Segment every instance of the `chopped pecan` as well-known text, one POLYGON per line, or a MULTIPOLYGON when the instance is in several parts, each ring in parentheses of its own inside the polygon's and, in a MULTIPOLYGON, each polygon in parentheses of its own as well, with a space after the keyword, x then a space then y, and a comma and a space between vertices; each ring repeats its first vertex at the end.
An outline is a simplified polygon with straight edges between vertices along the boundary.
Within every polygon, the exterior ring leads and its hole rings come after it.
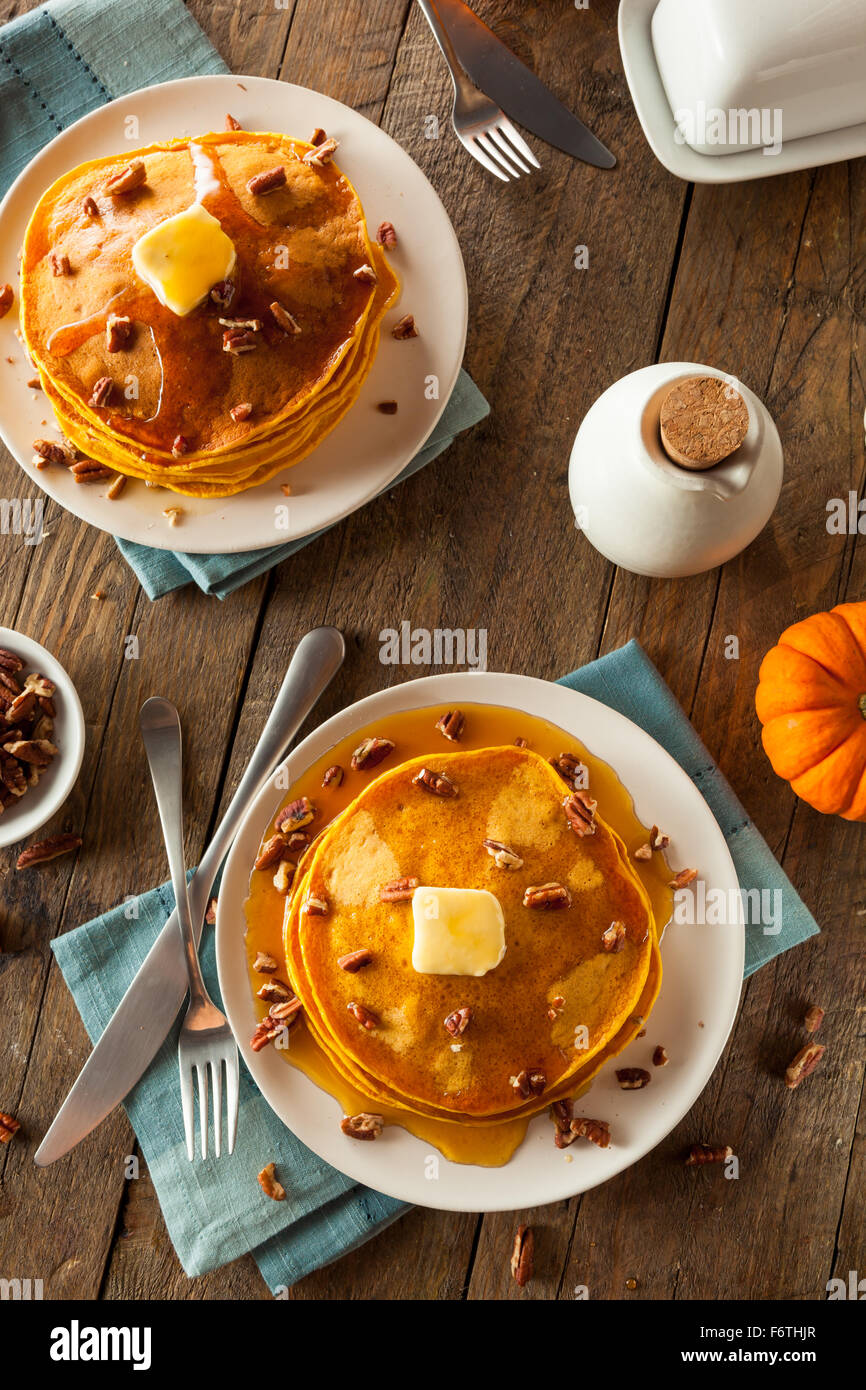
POLYGON ((24 849, 18 857, 16 864, 16 870, 22 870, 43 863, 78 849, 82 843, 81 837, 72 833, 64 833, 35 843, 24 849))
POLYGON ((24 663, 22 659, 15 653, 5 648, 0 648, 0 669, 14 674, 23 669, 24 663))
POLYGON ((545 1073, 537 1069, 532 1070, 523 1070, 511 1079, 511 1085, 516 1094, 523 1099, 540 1096, 547 1087, 547 1079, 545 1073))
POLYGON ((566 886, 556 882, 550 882, 542 885, 526 887, 523 898, 523 905, 528 908, 549 910, 554 909, 569 908, 572 904, 572 898, 571 894, 566 886))
POLYGON ((99 207, 95 200, 92 196, 88 195, 83 199, 82 209, 87 217, 95 217, 99 216, 99 207))
POLYGON ((262 196, 269 194, 286 185, 287 179, 285 167, 280 165, 255 175, 248 181, 247 186, 249 193, 255 196, 262 196))
POLYGON ((550 1113, 557 1131, 562 1133, 569 1132, 573 1111, 573 1102, 567 1098, 552 1102, 550 1109, 550 1113))
POLYGON ((658 1067, 667 1066, 669 1059, 666 1049, 663 1045, 657 1045, 654 1051, 652 1060, 654 1066, 658 1067))
POLYGON ((327 139, 327 133, 323 128, 317 127, 313 132, 310 138, 309 144, 315 147, 324 143, 327 139))
POLYGON ((351 756, 351 766, 354 771, 368 769, 378 765, 392 752, 395 746, 393 741, 386 738, 368 737, 355 749, 351 756))
POLYGON ((98 379, 94 384, 91 395, 88 401, 88 405, 95 407, 104 407, 108 405, 113 394, 114 384, 110 377, 104 376, 98 379))
POLYGON ((47 767, 58 751, 56 745, 45 739, 25 739, 3 744, 4 751, 19 760, 40 768, 47 767))
POLYGON ((312 821, 316 813, 316 809, 314 805, 305 795, 290 802, 278 813, 275 824, 279 831, 298 830, 312 821))
POLYGON ((392 327, 391 332, 392 337, 398 340, 405 340, 417 337, 418 332, 413 314, 406 314, 392 327))
POLYGON ((383 249, 390 250, 394 249, 397 244, 397 235, 392 223, 389 221, 383 221, 378 227, 376 240, 383 249))
POLYGON ((105 185, 105 191, 112 196, 120 196, 128 194, 144 184, 146 180, 146 168, 142 160, 134 160, 120 171, 109 177, 105 185))
POLYGON ((223 331, 222 346, 223 351, 236 355, 255 350, 259 344, 259 338, 255 330, 241 329, 227 329, 223 331))
POLYGON ((463 1006, 449 1013, 444 1020, 444 1027, 449 1034, 454 1037, 462 1035, 466 1030, 472 1018, 472 1009, 468 1006, 463 1006))
POLYGON ((266 1195, 274 1201, 283 1201, 286 1197, 285 1189, 276 1177, 276 1166, 274 1162, 269 1162, 257 1175, 258 1181, 266 1195))
POLYGON ((215 305, 224 310, 229 309, 235 294, 236 287, 233 281, 226 279, 215 284, 210 291, 210 298, 215 305))
POLYGON ((344 777, 344 770, 340 765, 334 764, 327 768, 323 774, 322 783, 323 789, 332 786, 338 787, 342 784, 344 777))
POLYGON ((241 130, 244 128, 239 121, 230 113, 225 113, 225 127, 226 131, 236 131, 241 130))
POLYGON ((514 741, 514 746, 520 748, 524 748, 528 747, 528 741, 523 737, 518 736, 514 741))
POLYGON ((379 893, 380 902, 398 902, 411 900, 415 890, 419 885, 419 880, 414 877, 403 877, 389 882, 381 886, 379 893))
POLYGON ((575 1138, 584 1138, 598 1147, 603 1149, 610 1146, 610 1130, 609 1123, 585 1117, 576 1117, 571 1121, 570 1128, 575 1138))
POLYGON ((373 267, 368 264, 363 264, 353 272, 353 277, 361 283, 374 284, 378 283, 378 277, 373 267))
POLYGON ((564 996, 558 995, 553 998, 547 1012, 548 1021, 554 1022, 561 1012, 565 1003, 564 996))
POLYGON ((491 839, 485 839, 482 844, 499 868, 517 870, 523 866, 524 860, 513 849, 501 842, 491 839))
POLYGON ((309 167, 320 168, 330 162, 338 147, 338 141, 331 137, 327 137, 323 142, 306 153, 303 157, 303 162, 309 167))
POLYGON ((651 850, 658 851, 662 851, 668 848, 670 844, 670 838, 667 834, 663 834, 656 825, 652 825, 649 840, 651 850))
POLYGON ((78 462, 71 465, 70 470, 76 483, 81 484, 93 483, 111 479, 113 475, 111 470, 95 461, 87 459, 78 462))
POLYGON ((233 420, 237 423, 243 422, 250 418, 253 408, 251 402, 242 402, 231 408, 230 413, 233 420))
POLYGON ((644 843, 633 852, 633 859, 640 861, 649 861, 652 857, 652 850, 649 843, 644 843))
POLYGON ((578 789, 562 803, 569 823, 573 831, 581 838, 595 833, 595 826, 594 819, 597 807, 597 801, 591 797, 587 790, 578 789))
POLYGON ((205 915, 205 923, 209 925, 215 925, 217 912, 217 897, 212 897, 209 902, 205 915))
POLYGON ((111 313, 108 318, 106 325, 106 350, 110 353, 115 353, 128 346, 132 332, 132 319, 127 316, 121 316, 111 313))
POLYGON ((268 980, 256 991, 257 997, 274 1004, 284 1002, 292 998, 292 991, 280 980, 268 980))
POLYGON ((12 305, 14 298, 14 291, 12 285, 8 283, 4 283, 0 288, 0 318, 3 318, 8 312, 12 305))
POLYGON ((282 859, 279 863, 273 878, 273 885, 278 894, 283 896, 287 895, 292 885, 296 869, 296 865, 288 859, 282 859))
POLYGON ((668 886, 676 890, 685 887, 694 881, 698 875, 698 869, 687 868, 679 871, 673 879, 669 881, 668 886))
POLYGON ((171 452, 175 458, 184 456, 190 451, 190 443, 186 436, 179 434, 173 440, 171 452))
POLYGON ((642 1089, 649 1084, 651 1077, 649 1072, 641 1068, 628 1067, 616 1070, 617 1081, 622 1090, 642 1089))
POLYGON ((261 1051, 267 1044, 291 1029, 300 1017, 302 1006, 300 999, 293 997, 283 1002, 272 1006, 267 1016, 258 1025, 249 1043, 253 1051, 261 1051))
POLYGON ((67 254, 52 251, 50 255, 50 262, 52 269, 52 274, 56 277, 67 277, 71 275, 72 271, 71 263, 67 254))
POLYGON ((12 674, 0 669, 0 696, 3 700, 4 704, 9 703, 22 692, 22 687, 12 674))
POLYGON ((517 1230, 514 1241, 510 1263, 511 1274, 518 1286, 522 1288, 530 1281, 534 1273, 534 1236, 531 1228, 521 1224, 517 1230))
MULTIPOLYGON (((38 699, 32 690, 24 690, 8 704, 3 717, 7 723, 12 725, 19 721, 27 721, 32 715, 38 699)), ((4 737, 8 739, 9 735, 7 733, 4 737)))
POLYGON ((714 1146, 703 1144, 694 1144, 689 1150, 684 1162, 686 1166, 696 1166, 711 1163, 723 1162, 733 1156, 733 1149, 728 1145, 718 1145, 714 1146))
POLYGON ((807 1008, 804 1020, 804 1025, 807 1032, 813 1034, 819 1030, 823 1022, 825 1015, 825 1011, 817 1005, 812 1005, 807 1008))
POLYGON ((795 1089, 809 1075, 814 1071, 826 1050, 826 1046, 814 1042, 808 1044, 799 1050, 786 1069, 785 1074, 785 1084, 790 1089, 795 1089))
POLYGON ((0 780, 13 797, 20 797, 27 791, 27 780, 23 769, 18 761, 4 751, 0 751, 0 780))
POLYGON ((395 399, 378 402, 376 407, 379 412, 388 415, 395 415, 398 411, 398 403, 395 399))
POLYGON ((10 1114, 0 1111, 0 1143, 4 1144, 8 1144, 20 1129, 20 1122, 10 1114))
POLYGON ((261 332, 263 325, 262 320, 255 317, 242 319, 240 318, 233 318, 219 317, 218 322, 222 327, 233 330, 248 330, 254 333, 261 332))
POLYGON ((550 764, 568 786, 573 790, 584 789, 587 785, 587 768, 575 754, 568 752, 564 752, 548 760, 550 764))
POLYGON ((170 527, 178 527, 184 514, 184 509, 179 507, 170 507, 163 509, 162 514, 167 520, 170 527))
POLYGON ((269 869, 283 858, 288 849, 286 837, 283 833, 278 831, 263 844, 254 863, 255 869, 261 871, 269 869))
POLYGON ((338 967, 349 973, 354 974, 371 963, 373 959, 373 952, 368 948, 360 948, 339 957, 337 961, 338 967))
POLYGON ((327 899, 323 897, 308 894, 303 903, 302 909, 307 915, 314 916, 323 916, 328 914, 329 908, 329 904, 327 899))
POLYGON ((288 335, 299 335, 302 331, 301 326, 289 311, 279 301, 272 301, 269 306, 272 317, 281 330, 288 335))
POLYGON ((267 953, 262 951, 258 951, 253 967, 256 972, 266 974, 274 974, 278 968, 278 962, 274 957, 267 953))
POLYGON ((372 1030, 378 1026, 380 1021, 377 1015, 363 1005, 354 1001, 350 1001, 347 1005, 347 1009, 363 1029, 368 1031, 372 1030))
POLYGON ((361 1112, 351 1116, 344 1116, 341 1122, 341 1130, 346 1136, 359 1140, 374 1140, 380 1136, 384 1128, 384 1118, 380 1115, 368 1112, 361 1112))
POLYGON ((412 779, 413 784, 430 793, 444 799, 458 797, 460 788, 448 777, 442 773, 423 767, 412 779))
POLYGON ((613 921, 602 935, 602 944, 605 952, 618 953, 625 947, 627 937, 626 926, 622 921, 613 921))
POLYGON ((301 831, 295 831, 288 835, 288 848, 290 852, 301 854, 311 844, 311 836, 307 832, 301 831))
POLYGON ((435 725, 436 729, 449 741, 458 742, 462 735, 465 725, 465 716, 458 708, 442 715, 435 725))
POLYGON ((35 453, 50 462, 69 467, 76 460, 76 452, 73 446, 66 441, 58 442, 41 439, 33 440, 33 448, 35 453))

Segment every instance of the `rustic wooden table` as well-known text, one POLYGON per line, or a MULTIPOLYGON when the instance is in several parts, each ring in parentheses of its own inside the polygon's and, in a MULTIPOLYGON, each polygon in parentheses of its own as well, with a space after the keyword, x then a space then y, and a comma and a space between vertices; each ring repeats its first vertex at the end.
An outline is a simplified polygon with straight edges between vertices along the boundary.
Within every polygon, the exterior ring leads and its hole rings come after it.
MULTIPOLYGON (((773 774, 761 750, 753 697, 761 654, 788 622, 865 592, 866 544, 826 532, 826 501, 864 488, 862 359, 866 338, 866 163, 719 188, 685 186, 659 166, 642 137, 617 52, 615 0, 578 10, 570 0, 476 1, 476 8, 561 96, 573 102, 620 161, 608 174, 543 147, 539 176, 500 186, 461 152, 449 129, 450 83, 424 19, 411 0, 286 0, 285 5, 190 0, 190 7, 234 71, 280 77, 327 92, 382 123, 428 173, 454 221, 466 261, 471 299, 467 367, 491 402, 492 416, 426 470, 222 604, 191 589, 150 604, 110 539, 49 504, 46 539, 36 548, 5 537, 0 568, 1 619, 48 645, 66 665, 82 694, 89 733, 83 776, 55 826, 83 831, 81 856, 20 876, 6 850, 0 926, 0 1101, 22 1119, 23 1134, 0 1153, 0 1273, 43 1278, 46 1298, 264 1299, 269 1295, 251 1257, 188 1281, 171 1247, 148 1175, 127 1182, 122 1157, 136 1150, 132 1130, 119 1110, 67 1159, 41 1172, 31 1156, 89 1051, 83 1027, 49 950, 49 939, 166 876, 135 717, 143 697, 157 690, 179 703, 187 735, 187 855, 194 862, 260 731, 294 643, 308 627, 333 622, 347 633, 349 658, 316 717, 418 671, 381 666, 377 633, 387 625, 487 628, 490 668, 553 678, 637 636, 656 663, 822 926, 822 935, 763 969, 745 984, 738 1022, 715 1074, 693 1111, 650 1156, 605 1186, 567 1203, 509 1215, 453 1215, 418 1209, 356 1253, 296 1285, 293 1298, 570 1298, 583 1283, 593 1299, 822 1299, 828 1278, 866 1267, 866 1134, 863 1127, 866 892, 862 872, 863 828, 810 811, 773 774), (573 433, 593 398, 620 375, 658 359, 709 361, 737 374, 766 400, 779 425, 788 460, 783 496, 771 524, 745 553, 722 569, 682 582, 649 581, 612 568, 574 530, 565 475, 573 433), (781 1083, 807 1001, 827 1008, 821 1073, 794 1093, 781 1083), (706 1135, 736 1147, 742 1178, 728 1183, 718 1168, 683 1169, 682 1147, 706 1135), (507 1270, 517 1221, 536 1228, 536 1279, 519 1293, 507 1270), (140 659, 124 660, 126 635, 138 636, 140 659), (589 270, 574 268, 575 245, 589 247, 589 270), (440 117, 441 138, 425 138, 427 115, 440 117), (728 634, 739 637, 739 660, 723 655, 728 634)), ((30 492, 8 455, 1 465, 6 496, 30 492)), ((28 7, 4 0, 0 19, 28 7)))

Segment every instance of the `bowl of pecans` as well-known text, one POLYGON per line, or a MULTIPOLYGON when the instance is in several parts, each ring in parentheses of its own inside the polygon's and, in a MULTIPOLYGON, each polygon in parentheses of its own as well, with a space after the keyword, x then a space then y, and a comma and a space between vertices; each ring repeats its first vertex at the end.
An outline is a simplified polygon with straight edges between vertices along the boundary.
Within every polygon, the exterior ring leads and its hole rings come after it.
MULTIPOLYGON (((82 762, 85 740, 83 711, 75 688, 63 667, 44 647, 14 630, 0 627, 0 848, 28 839, 64 804, 77 779, 82 762)), ((58 833, 43 845, 23 846, 18 867, 23 868, 77 847, 79 837, 58 833)))

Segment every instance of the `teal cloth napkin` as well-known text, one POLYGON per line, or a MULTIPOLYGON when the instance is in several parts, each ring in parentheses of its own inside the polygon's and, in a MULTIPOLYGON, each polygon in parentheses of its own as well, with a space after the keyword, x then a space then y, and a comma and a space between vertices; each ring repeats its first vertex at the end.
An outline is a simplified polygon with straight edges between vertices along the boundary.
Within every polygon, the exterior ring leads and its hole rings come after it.
MULTIPOLYGON (((127 1098, 126 1108, 144 1153, 173 1243, 187 1274, 201 1273, 251 1250, 271 1291, 279 1293, 307 1273, 352 1250, 395 1220, 407 1207, 397 1201, 353 1183, 310 1152, 276 1119, 242 1066, 238 1143, 233 1157, 190 1164, 186 1157, 178 1092, 175 1032, 168 1038, 148 1072, 127 1098), (260 1191, 255 1174, 272 1159, 288 1193, 285 1203, 270 1202, 260 1191)), ((636 641, 632 643, 565 677, 562 682, 615 708, 645 729, 680 763, 704 795, 725 834, 743 888, 778 888, 783 895, 782 931, 776 936, 763 936, 760 927, 747 927, 746 975, 819 930, 664 682, 636 641)), ((135 917, 128 903, 53 941, 52 948, 92 1040, 99 1036, 174 905, 170 886, 164 885, 138 898, 135 917)), ((202 964, 209 990, 219 1000, 212 934, 207 932, 202 946, 202 964)))
MULTIPOLYGON (((69 124, 105 103, 136 89, 195 74, 224 73, 229 70, 180 0, 148 0, 144 5, 125 0, 54 0, 0 28, 0 197, 35 154, 69 124)), ((291 555, 323 533, 319 532, 287 544, 231 555, 197 555, 153 549, 116 538, 116 542, 151 600, 194 581, 206 593, 222 598, 291 555)), ((444 451, 459 433, 475 425, 490 412, 486 400, 464 371, 430 439, 390 486, 396 486, 444 451)))

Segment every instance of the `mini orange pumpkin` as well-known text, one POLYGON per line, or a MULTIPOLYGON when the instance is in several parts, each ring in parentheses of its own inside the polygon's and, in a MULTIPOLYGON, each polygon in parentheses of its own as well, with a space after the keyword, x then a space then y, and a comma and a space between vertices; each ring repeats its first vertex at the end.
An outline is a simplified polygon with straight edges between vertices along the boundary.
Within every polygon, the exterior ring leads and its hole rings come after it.
POLYGON ((843 604, 788 627, 761 663, 756 699, 757 714, 761 722, 763 746, 776 773, 790 782, 795 793, 821 812, 836 813, 849 820, 866 821, 866 602, 843 604))

